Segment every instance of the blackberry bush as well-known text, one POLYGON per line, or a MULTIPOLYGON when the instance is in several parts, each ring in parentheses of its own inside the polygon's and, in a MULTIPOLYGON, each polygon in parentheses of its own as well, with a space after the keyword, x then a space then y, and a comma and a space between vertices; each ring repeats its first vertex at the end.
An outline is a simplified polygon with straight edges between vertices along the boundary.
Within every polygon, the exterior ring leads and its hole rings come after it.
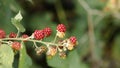
POLYGON ((5 31, 2 29, 0 29, 0 44, 6 44, 12 48, 14 53, 16 54, 16 53, 20 52, 20 61, 19 65, 21 66, 23 64, 21 60, 23 60, 27 58, 22 59, 24 58, 22 57, 26 55, 27 54, 22 52, 25 52, 25 48, 23 44, 25 41, 28 42, 33 42, 34 46, 35 46, 35 50, 37 55, 41 55, 43 53, 47 53, 45 54, 49 57, 53 57, 58 53, 61 58, 65 59, 67 55, 66 52, 69 50, 75 49, 73 48, 76 46, 77 40, 75 36, 71 36, 70 38, 62 39, 60 39, 65 37, 66 27, 64 24, 58 24, 56 28, 56 32, 57 32, 54 39, 52 40, 54 41, 48 42, 44 41, 44 38, 48 38, 52 33, 52 29, 49 27, 47 27, 43 29, 37 29, 33 32, 31 36, 29 36, 26 34, 20 35, 22 34, 20 33, 25 31, 25 29, 20 22, 22 19, 22 15, 21 17, 20 11, 15 17, 11 19, 12 24, 16 27, 18 31, 17 33, 13 32, 11 32, 7 37, 5 31), (40 46, 39 46, 35 43, 39 43, 44 45, 40 46))

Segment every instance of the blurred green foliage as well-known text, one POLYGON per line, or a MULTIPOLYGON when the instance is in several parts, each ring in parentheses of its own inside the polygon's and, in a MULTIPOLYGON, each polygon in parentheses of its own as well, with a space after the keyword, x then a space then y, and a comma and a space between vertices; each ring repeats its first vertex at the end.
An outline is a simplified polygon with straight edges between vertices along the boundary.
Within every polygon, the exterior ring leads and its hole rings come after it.
POLYGON ((32 66, 32 61, 30 57, 26 54, 26 49, 24 43, 22 41, 22 50, 21 48, 20 53, 19 64, 19 68, 30 68, 31 64, 32 66))
MULTIPOLYGON (((8 34, 11 32, 17 32, 16 28, 12 25, 11 20, 15 15, 17 13, 21 10, 23 17, 22 23, 26 30, 24 33, 31 35, 34 30, 37 29, 41 29, 45 27, 51 27, 53 31, 53 33, 51 37, 45 40, 51 41, 53 39, 56 32, 56 25, 59 23, 63 23, 67 26, 67 30, 66 37, 68 37, 74 34, 77 38, 79 43, 75 50, 71 51, 67 53, 67 58, 65 59, 61 59, 57 55, 51 59, 47 59, 45 55, 38 56, 36 55, 31 43, 24 43, 26 44, 27 54, 32 58, 32 66, 31 64, 31 59, 30 61, 28 65, 28 66, 31 65, 31 67, 29 68, 94 68, 96 65, 101 68, 119 68, 120 66, 120 53, 119 55, 120 49, 120 45, 119 41, 120 35, 119 37, 120 31, 120 10, 119 6, 118 8, 116 7, 120 4, 120 0, 0 0, 0 29, 4 29, 7 33, 8 34), (88 30, 89 32, 88 17, 88 12, 92 13, 92 22, 94 29, 95 44, 94 48, 95 62, 97 63, 92 64, 93 59, 91 59, 90 45, 89 41, 88 30)), ((20 63, 19 64, 28 62, 24 60, 29 57, 27 56, 28 57, 23 57, 20 63)), ((25 48, 22 48, 25 50, 22 50, 20 55, 20 57, 22 53, 26 55, 25 48)), ((12 51, 6 51, 4 50, 6 55, 12 51)), ((21 68, 28 68, 23 66, 25 65, 22 65, 18 67, 21 68)), ((18 62, 18 60, 14 60, 14 62, 18 62)), ((10 61, 13 60, 12 58, 8 61, 10 61)), ((0 60, 3 59, 0 56, 0 60)), ((2 62, 0 61, 0 62, 0 67, 2 62)), ((10 50, 9 47, 6 47, 10 50)), ((2 52, 1 49, 0 52, 2 52)), ((11 53, 9 54, 14 54, 12 53, 11 53)), ((15 66, 14 64, 13 67, 15 66)))
POLYGON ((13 51, 11 47, 5 44, 2 44, 0 48, 0 68, 12 68, 12 64, 14 59, 14 55, 13 51))

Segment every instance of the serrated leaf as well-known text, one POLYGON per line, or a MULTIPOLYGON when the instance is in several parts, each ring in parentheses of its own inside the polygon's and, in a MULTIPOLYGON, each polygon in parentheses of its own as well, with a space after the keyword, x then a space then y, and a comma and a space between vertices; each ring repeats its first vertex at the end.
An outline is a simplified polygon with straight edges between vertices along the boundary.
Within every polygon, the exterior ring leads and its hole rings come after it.
POLYGON ((32 61, 30 57, 27 55, 26 50, 24 43, 22 43, 22 49, 20 51, 20 55, 19 64, 19 68, 30 68, 31 64, 32 66, 32 61))
POLYGON ((14 55, 13 51, 11 47, 5 44, 1 44, 3 45, 0 45, 0 68, 12 68, 12 64, 14 59, 14 55))
POLYGON ((15 17, 11 19, 12 24, 16 27, 19 32, 24 32, 25 30, 25 29, 21 23, 22 17, 21 13, 19 12, 15 17))

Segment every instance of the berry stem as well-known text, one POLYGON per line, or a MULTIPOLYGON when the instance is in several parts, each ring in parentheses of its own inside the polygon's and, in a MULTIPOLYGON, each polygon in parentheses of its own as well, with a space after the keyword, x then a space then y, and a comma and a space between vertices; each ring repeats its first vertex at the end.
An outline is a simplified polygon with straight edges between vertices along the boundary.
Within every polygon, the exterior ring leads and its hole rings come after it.
POLYGON ((38 48, 38 47, 35 41, 33 42, 35 47, 38 48))
POLYGON ((4 43, 9 44, 9 42, 0 40, 0 42, 4 43))
POLYGON ((16 38, 18 38, 20 33, 20 31, 18 30, 16 38))
POLYGON ((54 43, 55 43, 57 38, 57 36, 56 34, 53 42, 54 43))
MULTIPOLYGON (((38 40, 30 39, 28 37, 27 41, 34 42, 43 43, 41 44, 50 45, 58 45, 56 43, 46 42, 38 40)), ((0 39, 0 42, 7 40, 17 40, 22 41, 27 39, 21 38, 2 38, 4 39, 0 39)))

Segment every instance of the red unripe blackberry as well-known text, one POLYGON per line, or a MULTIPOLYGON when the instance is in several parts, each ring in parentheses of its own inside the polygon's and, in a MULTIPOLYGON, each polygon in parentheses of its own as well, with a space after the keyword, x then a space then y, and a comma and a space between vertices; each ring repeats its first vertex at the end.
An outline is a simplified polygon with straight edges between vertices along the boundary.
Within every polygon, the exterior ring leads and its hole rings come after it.
POLYGON ((30 37, 26 34, 23 34, 22 37, 23 38, 27 38, 30 37))
POLYGON ((9 34, 9 38, 14 38, 18 35, 16 33, 12 32, 9 34))
POLYGON ((63 24, 58 24, 57 29, 59 32, 65 32, 66 30, 66 26, 63 24))
POLYGON ((43 30, 35 30, 34 34, 34 38, 37 40, 41 40, 45 37, 44 32, 43 30))
POLYGON ((43 28, 44 34, 46 37, 50 36, 52 32, 51 28, 48 27, 44 29, 43 28))
POLYGON ((4 30, 0 29, 0 39, 3 38, 7 37, 6 36, 6 34, 4 30))
POLYGON ((73 36, 69 38, 71 43, 76 44, 77 40, 75 36, 73 36))
MULTIPOLYGON (((23 34, 22 37, 23 38, 27 38, 30 37, 26 34, 23 34)), ((24 40, 24 42, 28 41, 26 40, 28 39, 24 40)))
POLYGON ((21 48, 21 44, 18 42, 13 42, 12 44, 12 48, 15 50, 20 50, 21 48))

